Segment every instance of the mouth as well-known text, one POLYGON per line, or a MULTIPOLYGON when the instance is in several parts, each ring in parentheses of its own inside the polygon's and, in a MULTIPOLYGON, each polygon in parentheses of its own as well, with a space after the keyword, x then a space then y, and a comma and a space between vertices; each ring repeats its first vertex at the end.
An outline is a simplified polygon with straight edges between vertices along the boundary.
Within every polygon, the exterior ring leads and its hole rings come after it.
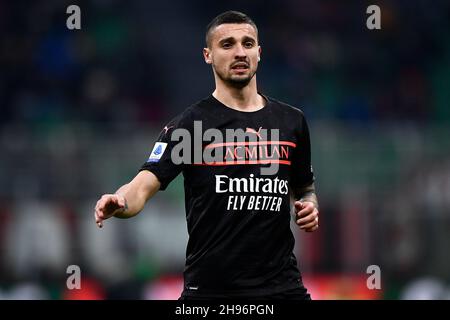
POLYGON ((246 63, 240 62, 238 63, 237 63, 233 65, 232 65, 231 69, 233 70, 240 71, 245 71, 249 69, 249 65, 246 63))

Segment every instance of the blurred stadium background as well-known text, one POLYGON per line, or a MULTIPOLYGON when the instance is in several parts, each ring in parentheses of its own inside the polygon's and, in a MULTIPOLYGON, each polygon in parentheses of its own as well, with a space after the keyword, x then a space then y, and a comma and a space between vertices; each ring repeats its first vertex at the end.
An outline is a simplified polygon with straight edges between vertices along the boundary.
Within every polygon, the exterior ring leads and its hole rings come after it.
POLYGON ((306 114, 312 133, 313 159, 321 208, 321 230, 313 234, 296 233, 297 243, 296 251, 306 283, 315 299, 450 299, 450 293, 450 95, 450 6, 448 1, 319 1, 315 0, 263 1, 127 1, 103 0, 74 2, 50 0, 46 1, 1 1, 0 9, 0 299, 176 299, 180 293, 187 235, 184 217, 184 199, 181 177, 174 181, 167 191, 157 194, 140 215, 130 220, 109 219, 102 230, 96 228, 93 218, 93 208, 100 194, 112 192, 135 175, 139 167, 147 158, 157 134, 167 121, 192 103, 208 95, 214 86, 211 70, 203 61, 201 54, 206 24, 220 12, 231 9, 247 12, 258 24, 263 52, 258 75, 259 89, 263 92, 302 108, 306 114), (366 7, 371 4, 380 5, 382 15, 382 30, 369 31, 366 27, 366 7), (66 290, 66 268, 70 265, 81 266, 82 290, 66 290), (66 7, 77 3, 81 9, 81 30, 69 31, 66 27, 66 7), (381 269, 381 290, 367 290, 368 265, 378 265, 381 269))

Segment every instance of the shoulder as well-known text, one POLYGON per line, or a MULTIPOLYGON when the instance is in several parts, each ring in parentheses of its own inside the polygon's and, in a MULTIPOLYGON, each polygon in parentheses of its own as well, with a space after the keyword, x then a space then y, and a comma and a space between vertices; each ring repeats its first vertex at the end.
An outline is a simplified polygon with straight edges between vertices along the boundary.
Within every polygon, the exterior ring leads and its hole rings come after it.
POLYGON ((192 123, 199 120, 203 121, 215 116, 217 112, 217 101, 210 96, 209 96, 197 101, 189 106, 183 113, 183 118, 192 123))
POLYGON ((207 105, 208 98, 204 98, 204 99, 197 101, 189 106, 184 110, 178 114, 173 117, 167 124, 167 126, 171 126, 177 128, 188 128, 192 127, 194 120, 198 119, 200 115, 204 112, 204 107, 206 103, 207 105))
POLYGON ((305 117, 303 110, 299 107, 294 106, 285 102, 283 102, 272 97, 266 96, 265 96, 272 105, 273 107, 277 109, 277 112, 281 112, 281 113, 286 115, 287 116, 297 118, 304 119, 305 117))
POLYGON ((188 112, 190 116, 197 116, 202 113, 204 112, 204 110, 208 108, 211 103, 211 99, 210 96, 209 96, 197 101, 189 106, 186 111, 187 112, 188 112))

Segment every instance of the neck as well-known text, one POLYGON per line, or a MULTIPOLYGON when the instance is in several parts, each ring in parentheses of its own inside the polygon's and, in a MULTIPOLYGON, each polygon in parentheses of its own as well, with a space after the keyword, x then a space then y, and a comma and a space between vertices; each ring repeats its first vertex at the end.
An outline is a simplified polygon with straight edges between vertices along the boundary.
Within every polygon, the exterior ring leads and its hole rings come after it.
POLYGON ((242 88, 237 88, 229 85, 225 83, 220 79, 216 79, 216 88, 212 95, 218 100, 222 103, 228 107, 241 111, 248 112, 256 111, 264 107, 265 103, 265 99, 257 93, 256 79, 255 75, 251 80, 248 85, 242 88))

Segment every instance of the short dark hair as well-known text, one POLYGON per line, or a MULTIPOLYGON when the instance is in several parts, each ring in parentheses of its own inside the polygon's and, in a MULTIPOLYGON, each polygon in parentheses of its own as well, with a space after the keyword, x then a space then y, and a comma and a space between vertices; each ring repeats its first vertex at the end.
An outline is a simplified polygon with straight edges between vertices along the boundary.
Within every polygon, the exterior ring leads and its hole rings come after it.
POLYGON ((206 46, 209 47, 211 39, 211 31, 218 26, 222 24, 248 24, 252 25, 258 35, 258 30, 256 25, 252 19, 244 13, 237 11, 227 11, 222 13, 217 16, 207 25, 206 30, 206 36, 205 40, 206 42, 206 46))

